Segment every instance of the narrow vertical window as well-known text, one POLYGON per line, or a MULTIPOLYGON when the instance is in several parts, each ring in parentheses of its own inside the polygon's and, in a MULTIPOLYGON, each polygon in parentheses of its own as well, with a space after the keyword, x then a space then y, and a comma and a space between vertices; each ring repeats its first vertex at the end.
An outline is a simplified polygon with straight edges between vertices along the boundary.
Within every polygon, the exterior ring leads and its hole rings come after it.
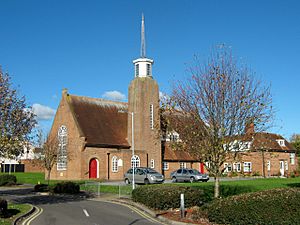
POLYGON ((66 170, 67 168, 67 130, 66 126, 63 125, 59 128, 58 133, 58 147, 57 164, 57 170, 66 170))
POLYGON ((147 75, 150 76, 151 76, 151 65, 149 64, 147 64, 147 75))
POLYGON ((118 172, 118 160, 116 156, 113 156, 112 159, 112 172, 118 172))
POLYGON ((153 129, 154 129, 154 117, 153 104, 150 104, 150 128, 153 129))
POLYGON ((135 77, 138 77, 139 75, 139 64, 136 64, 135 67, 135 77))
POLYGON ((269 159, 267 162, 267 171, 271 171, 271 161, 269 159))
POLYGON ((293 165, 295 164, 295 153, 290 153, 290 164, 293 165))
POLYGON ((151 168, 155 168, 155 163, 154 159, 151 159, 151 163, 150 164, 151 168))
POLYGON ((164 171, 169 170, 169 163, 167 162, 163 162, 163 169, 164 171))

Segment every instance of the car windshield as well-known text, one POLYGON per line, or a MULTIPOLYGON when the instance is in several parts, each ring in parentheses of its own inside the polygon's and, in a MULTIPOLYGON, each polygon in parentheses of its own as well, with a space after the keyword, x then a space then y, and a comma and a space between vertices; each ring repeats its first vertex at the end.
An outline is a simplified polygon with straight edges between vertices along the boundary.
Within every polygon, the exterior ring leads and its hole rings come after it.
POLYGON ((158 172, 150 168, 148 168, 144 171, 146 171, 146 173, 150 174, 154 174, 158 173, 158 172))
POLYGON ((189 173, 192 174, 202 174, 197 170, 189 170, 189 173))

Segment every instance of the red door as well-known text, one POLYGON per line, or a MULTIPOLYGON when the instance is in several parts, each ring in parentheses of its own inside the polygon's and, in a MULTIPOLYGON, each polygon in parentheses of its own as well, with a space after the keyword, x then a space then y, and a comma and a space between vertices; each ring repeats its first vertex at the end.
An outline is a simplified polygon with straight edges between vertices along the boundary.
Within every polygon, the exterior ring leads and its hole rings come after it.
POLYGON ((200 167, 199 170, 200 168, 200 173, 204 173, 204 163, 200 163, 200 167))
POLYGON ((97 160, 95 159, 91 159, 89 165, 89 178, 97 178, 97 160))

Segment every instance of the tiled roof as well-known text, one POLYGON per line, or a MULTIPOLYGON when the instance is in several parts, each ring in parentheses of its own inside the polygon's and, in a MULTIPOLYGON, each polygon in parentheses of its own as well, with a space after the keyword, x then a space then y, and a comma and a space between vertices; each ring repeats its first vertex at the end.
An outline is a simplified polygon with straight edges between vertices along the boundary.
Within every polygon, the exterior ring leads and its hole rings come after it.
POLYGON ((187 151, 182 150, 178 150, 172 149, 172 148, 168 142, 166 142, 163 148, 163 161, 176 161, 178 162, 183 161, 181 162, 188 161, 198 161, 190 155, 187 151))
POLYGON ((76 96, 72 95, 68 95, 68 101, 72 112, 82 133, 82 135, 86 138, 87 146, 110 147, 115 147, 128 148, 130 147, 127 141, 127 122, 128 118, 127 107, 128 109, 127 103, 117 102, 94 98, 76 96))

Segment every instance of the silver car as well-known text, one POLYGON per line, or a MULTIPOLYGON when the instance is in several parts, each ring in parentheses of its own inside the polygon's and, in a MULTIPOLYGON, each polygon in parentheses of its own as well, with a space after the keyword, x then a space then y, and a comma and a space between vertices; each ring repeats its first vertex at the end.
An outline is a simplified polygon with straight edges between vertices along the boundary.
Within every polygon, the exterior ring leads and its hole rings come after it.
POLYGON ((195 169, 190 169, 182 168, 172 172, 170 176, 172 180, 172 182, 183 182, 187 181, 192 183, 198 181, 206 182, 209 180, 209 176, 207 174, 203 174, 199 172, 199 171, 195 169))
MULTIPOLYGON (((150 168, 142 167, 137 167, 136 169, 135 167, 134 177, 135 183, 150 184, 159 183, 163 183, 164 181, 164 176, 156 171, 150 168)), ((128 184, 132 183, 133 173, 133 169, 129 169, 124 175, 124 180, 126 184, 128 184)))

